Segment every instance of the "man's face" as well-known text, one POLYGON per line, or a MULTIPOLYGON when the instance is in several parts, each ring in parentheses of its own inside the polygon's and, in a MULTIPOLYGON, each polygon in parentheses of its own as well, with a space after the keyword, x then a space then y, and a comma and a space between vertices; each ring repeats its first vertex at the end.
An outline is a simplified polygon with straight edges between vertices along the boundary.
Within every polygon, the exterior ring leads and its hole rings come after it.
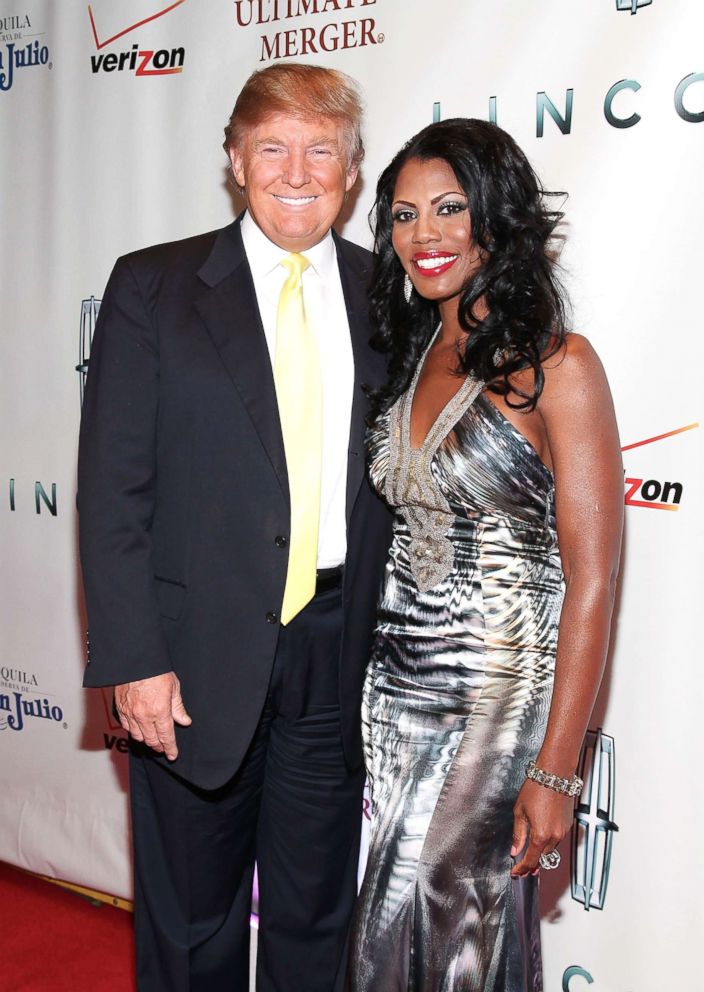
POLYGON ((261 124, 247 132, 241 149, 231 149, 230 154, 234 175, 238 185, 245 188, 248 208, 255 222, 270 240, 289 252, 302 252, 316 244, 326 235, 339 213, 346 193, 353 185, 358 171, 356 167, 348 167, 342 127, 327 117, 309 121, 283 114, 274 114, 265 118, 261 124))

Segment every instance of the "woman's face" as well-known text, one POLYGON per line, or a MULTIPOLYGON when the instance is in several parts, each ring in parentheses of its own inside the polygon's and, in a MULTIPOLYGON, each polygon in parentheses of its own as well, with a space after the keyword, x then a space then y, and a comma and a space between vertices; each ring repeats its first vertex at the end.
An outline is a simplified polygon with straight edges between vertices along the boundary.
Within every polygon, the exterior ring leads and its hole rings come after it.
POLYGON ((458 297, 471 276, 481 263, 479 251, 472 238, 472 229, 467 200, 451 167, 442 158, 425 161, 411 159, 402 168, 397 178, 392 206, 392 243, 403 267, 410 277, 417 292, 424 298, 442 302, 458 297))

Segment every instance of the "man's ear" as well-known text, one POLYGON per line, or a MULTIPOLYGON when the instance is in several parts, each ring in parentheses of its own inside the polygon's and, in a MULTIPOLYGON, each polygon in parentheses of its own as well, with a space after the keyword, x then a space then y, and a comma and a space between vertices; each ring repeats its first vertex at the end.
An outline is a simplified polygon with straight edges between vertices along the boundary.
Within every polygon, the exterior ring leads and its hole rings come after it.
POLYGON ((243 157, 241 152, 237 147, 233 146, 229 149, 229 154, 234 178, 237 184, 241 189, 245 189, 245 174, 243 157))
POLYGON ((359 165, 352 165, 347 171, 345 183, 345 191, 349 192, 355 184, 359 171, 359 165))

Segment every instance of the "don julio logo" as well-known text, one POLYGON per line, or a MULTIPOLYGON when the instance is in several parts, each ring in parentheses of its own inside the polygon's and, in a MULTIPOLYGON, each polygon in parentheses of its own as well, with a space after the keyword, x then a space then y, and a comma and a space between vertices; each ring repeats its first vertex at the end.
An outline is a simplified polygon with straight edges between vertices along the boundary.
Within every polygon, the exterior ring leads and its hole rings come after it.
POLYGON ((613 820, 615 797, 615 759, 614 740, 599 729, 595 732, 589 731, 586 736, 577 775, 585 781, 582 794, 575 810, 575 823, 571 839, 571 894, 573 899, 582 903, 587 911, 591 908, 603 909, 610 870, 613 834, 619 828, 613 820))
POLYGON ((40 691, 35 673, 4 666, 0 669, 0 686, 11 691, 0 693, 0 732, 7 729, 18 732, 24 729, 28 720, 39 719, 62 724, 64 716, 60 706, 52 703, 40 691))
POLYGON ((16 72, 29 68, 44 67, 52 68, 48 46, 41 40, 44 32, 37 31, 28 14, 21 15, 0 16, 0 91, 9 91, 13 86, 16 72))

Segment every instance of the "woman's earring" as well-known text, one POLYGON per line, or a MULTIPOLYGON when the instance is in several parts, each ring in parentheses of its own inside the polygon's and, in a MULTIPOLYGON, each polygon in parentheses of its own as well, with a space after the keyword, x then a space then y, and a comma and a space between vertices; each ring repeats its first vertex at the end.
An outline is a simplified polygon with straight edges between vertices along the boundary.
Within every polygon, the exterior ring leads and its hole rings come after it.
POLYGON ((500 365, 503 358, 503 354, 500 348, 497 347, 494 352, 492 358, 493 363, 496 368, 500 365))
POLYGON ((403 290, 404 295, 406 303, 410 303, 413 290, 413 285, 408 273, 405 273, 404 279, 403 290))

